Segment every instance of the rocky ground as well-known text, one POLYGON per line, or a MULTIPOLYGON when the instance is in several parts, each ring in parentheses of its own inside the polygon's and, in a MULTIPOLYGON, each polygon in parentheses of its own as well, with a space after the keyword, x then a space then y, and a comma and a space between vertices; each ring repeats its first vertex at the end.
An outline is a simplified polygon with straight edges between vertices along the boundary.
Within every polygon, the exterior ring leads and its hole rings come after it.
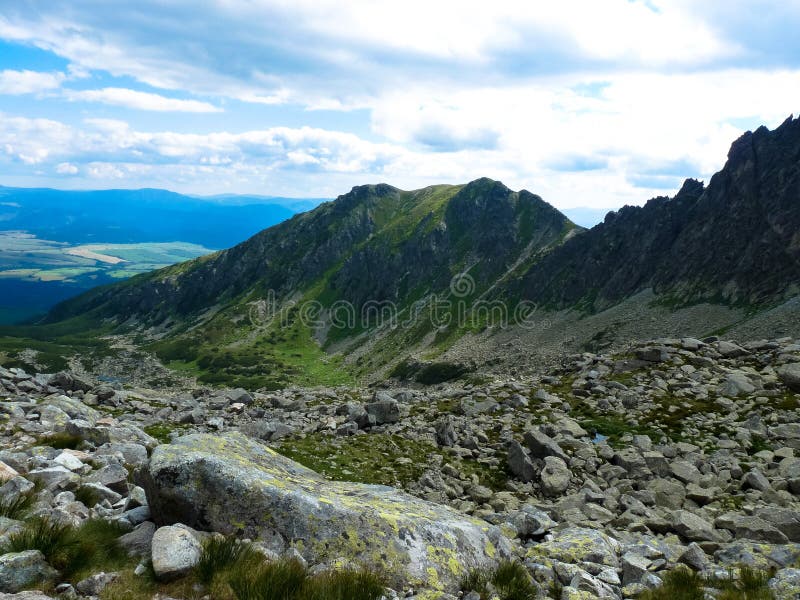
POLYGON ((733 577, 746 564, 768 574, 770 594, 777 599, 800 597, 800 365, 800 344, 790 338, 743 343, 683 338, 634 343, 624 355, 580 354, 562 357, 557 368, 532 376, 485 376, 429 387, 401 387, 397 382, 366 389, 288 389, 272 393, 202 389, 169 392, 98 384, 84 374, 33 375, 0 368, 2 430, 0 473, 0 598, 212 598, 215 594, 192 578, 192 570, 212 532, 249 540, 268 558, 295 557, 317 573, 346 564, 367 564, 387 573, 385 597, 480 599, 463 581, 471 569, 511 559, 525 566, 542 598, 634 598, 659 587, 666 574, 681 566, 714 577, 733 577), (98 519, 114 529, 114 546, 125 554, 111 561, 101 553, 78 570, 22 534, 41 522, 64 524, 79 533, 97 528, 98 519), (16 593, 42 589, 47 596, 16 593))

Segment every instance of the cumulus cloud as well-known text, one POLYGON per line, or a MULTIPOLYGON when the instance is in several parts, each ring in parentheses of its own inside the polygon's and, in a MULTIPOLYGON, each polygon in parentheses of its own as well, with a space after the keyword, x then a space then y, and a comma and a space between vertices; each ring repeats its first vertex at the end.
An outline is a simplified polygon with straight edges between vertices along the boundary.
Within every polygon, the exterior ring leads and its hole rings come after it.
POLYGON ((124 88, 108 87, 103 89, 91 90, 65 90, 65 96, 70 100, 76 101, 97 102, 141 110, 149 111, 170 112, 206 113, 222 112, 222 109, 209 103, 200 101, 170 98, 155 93, 143 92, 124 88))
POLYGON ((0 72, 0 94, 17 95, 36 93, 52 90, 57 88, 61 85, 65 78, 64 74, 60 73, 54 73, 40 72, 28 70, 4 70, 0 72))
POLYGON ((797 109, 800 87, 800 11, 795 4, 752 0, 606 0, 569 0, 546 4, 511 0, 479 1, 301 0, 229 0, 198 6, 196 2, 147 0, 112 6, 100 0, 76 0, 69 5, 35 0, 6 8, 0 18, 0 37, 49 51, 67 60, 69 76, 120 78, 102 89, 64 91, 68 100, 100 103, 103 116, 119 116, 113 106, 170 113, 167 125, 154 114, 129 116, 131 120, 63 118, 63 124, 9 116, 0 126, 0 156, 14 166, 74 164, 80 171, 70 177, 148 186, 162 180, 167 187, 203 186, 212 191, 264 191, 302 195, 333 195, 354 184, 383 179, 406 188, 443 181, 458 182, 485 175, 537 192, 558 206, 618 206, 668 192, 688 176, 706 178, 723 164, 729 143, 745 129, 763 123, 773 127, 797 109), (309 110, 340 113, 320 117, 309 110))

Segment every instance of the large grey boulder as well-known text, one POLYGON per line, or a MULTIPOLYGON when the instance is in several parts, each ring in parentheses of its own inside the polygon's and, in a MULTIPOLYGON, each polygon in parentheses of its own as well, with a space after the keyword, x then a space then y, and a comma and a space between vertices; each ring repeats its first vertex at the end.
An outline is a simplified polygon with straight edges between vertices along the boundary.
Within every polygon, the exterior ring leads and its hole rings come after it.
POLYGON ((0 592, 9 592, 13 593, 42 584, 54 581, 58 574, 53 568, 48 565, 42 553, 37 550, 29 550, 24 552, 10 553, 0 556, 0 592))
POLYGON ((460 579, 469 569, 490 566, 510 555, 510 545, 497 528, 484 521, 461 514, 447 507, 423 501, 390 487, 331 481, 239 433, 232 432, 222 435, 197 434, 181 437, 171 444, 156 447, 142 478, 154 518, 160 526, 180 522, 195 528, 263 540, 279 538, 298 549, 309 563, 316 564, 343 558, 355 563, 371 564, 411 585, 444 590, 456 590, 460 579))

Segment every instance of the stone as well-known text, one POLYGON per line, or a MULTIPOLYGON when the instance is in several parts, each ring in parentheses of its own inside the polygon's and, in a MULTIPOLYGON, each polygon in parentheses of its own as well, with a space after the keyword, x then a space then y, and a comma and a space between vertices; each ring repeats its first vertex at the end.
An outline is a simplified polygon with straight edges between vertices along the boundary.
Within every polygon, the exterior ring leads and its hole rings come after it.
POLYGON ((673 476, 674 477, 684 483, 697 483, 701 480, 702 475, 696 466, 686 461, 682 461, 673 461, 670 465, 670 470, 673 476))
POLYGON ((131 556, 149 557, 151 555, 152 539, 156 530, 155 524, 149 521, 145 521, 129 532, 124 534, 118 538, 119 545, 131 556))
POLYGON ((75 587, 78 592, 85 596, 99 596, 108 585, 118 579, 119 574, 115 572, 105 573, 107 572, 100 572, 78 582, 75 587))
POLYGON ((718 393, 723 396, 732 396, 734 397, 742 395, 751 394, 757 389, 752 381, 742 373, 736 372, 727 374, 725 379, 718 389, 718 393))
POLYGON ((90 474, 83 479, 88 483, 96 483, 104 486, 120 494, 127 494, 129 473, 122 465, 115 463, 111 463, 90 474))
POLYGON ((560 458, 553 456, 547 456, 544 460, 545 464, 540 474, 540 480, 542 491, 546 496, 554 497, 563 494, 568 488, 571 480, 572 474, 564 461, 560 458))
POLYGON ((397 401, 389 397, 366 404, 365 407, 368 414, 373 416, 377 425, 393 423, 399 421, 402 415, 401 406, 397 401))
POLYGON ((770 482, 763 473, 756 469, 747 472, 742 479, 742 489, 754 489, 762 492, 771 488, 770 482))
POLYGON ((773 593, 775 598, 787 599, 800 597, 800 569, 792 568, 779 570, 769 582, 768 586, 773 593))
POLYGON ((756 511, 755 516, 771 524, 787 537, 791 542, 800 543, 800 512, 791 509, 774 506, 767 506, 756 511))
POLYGON ((576 527, 569 527, 553 533, 553 539, 536 544, 528 548, 527 557, 533 559, 544 559, 550 561, 556 560, 561 562, 574 564, 588 562, 617 568, 619 564, 618 556, 620 549, 619 542, 598 530, 576 527))
POLYGON ((560 446, 550 437, 541 431, 535 429, 525 432, 524 437, 525 443, 529 449, 533 458, 544 458, 548 456, 552 456, 560 458, 565 461, 569 459, 560 446))
POLYGON ((717 344, 717 350, 724 358, 735 358, 747 354, 747 351, 735 343, 728 341, 719 341, 717 344))
POLYGON ((151 556, 154 573, 159 580, 166 581, 178 578, 188 573, 197 563, 200 557, 201 545, 192 533, 183 527, 173 526, 165 526, 156 530, 152 538, 151 549, 151 556))
POLYGON ((791 363, 782 366, 777 369, 778 376, 783 383, 792 390, 796 392, 800 392, 800 363, 791 363))
POLYGON ((634 583, 640 583, 644 575, 648 574, 651 561, 641 554, 633 552, 627 552, 622 556, 620 561, 622 570, 622 585, 628 585, 634 583))
POLYGON ((58 574, 52 567, 48 565, 43 554, 37 550, 28 550, 23 552, 9 553, 0 556, 0 592, 16 593, 24 589, 51 582, 57 578, 58 574))
POLYGON ((535 477, 535 470, 533 464, 521 444, 513 439, 509 444, 507 463, 512 474, 524 482, 531 482, 535 477))
POLYGON ((685 497, 685 487, 676 481, 668 479, 657 479, 649 484, 649 490, 653 493, 656 506, 668 509, 676 510, 682 507, 685 497))
POLYGON ((701 547, 696 542, 692 542, 680 556, 677 561, 688 566, 696 571, 703 571, 708 567, 709 563, 708 557, 701 547))
POLYGON ((499 528, 446 507, 421 500, 390 487, 331 481, 242 434, 232 432, 221 435, 193 434, 155 448, 142 480, 155 521, 162 525, 179 522, 221 533, 259 539, 280 535, 284 539, 302 543, 296 545, 309 564, 318 564, 342 558, 351 562, 371 564, 413 586, 424 586, 455 591, 461 578, 470 568, 490 567, 510 555, 510 543, 501 534, 499 528))
POLYGON ((552 520, 548 514, 530 505, 524 505, 513 517, 511 521, 515 527, 520 538, 525 539, 533 538, 541 536, 552 530, 557 524, 552 520))
POLYGON ((676 510, 672 516, 672 529, 682 537, 687 540, 700 542, 707 541, 717 541, 718 537, 715 532, 712 524, 704 519, 686 510, 676 510))

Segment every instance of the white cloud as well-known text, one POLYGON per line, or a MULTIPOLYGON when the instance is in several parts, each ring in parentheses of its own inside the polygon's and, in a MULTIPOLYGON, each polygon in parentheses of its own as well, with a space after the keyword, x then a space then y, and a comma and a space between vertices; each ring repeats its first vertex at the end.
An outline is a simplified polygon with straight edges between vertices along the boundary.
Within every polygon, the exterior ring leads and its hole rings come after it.
POLYGON ((78 174, 79 170, 77 166, 67 162, 63 162, 56 165, 56 173, 63 175, 73 175, 78 174))
POLYGON ((102 89, 94 90, 65 90, 65 95, 69 100, 78 101, 97 102, 141 110, 149 111, 170 112, 206 113, 222 112, 222 109, 209 103, 200 101, 169 98, 158 94, 138 91, 124 88, 107 87, 102 89))
MULTIPOLYGON (((618 206, 672 191, 684 176, 707 177, 722 165, 729 145, 746 126, 775 125, 800 107, 800 38, 792 35, 800 24, 797 4, 750 0, 694 2, 687 0, 568 0, 556 3, 462 0, 422 1, 226 0, 201 6, 187 0, 176 0, 167 7, 156 0, 110 5, 100 0, 73 0, 68 8, 45 0, 32 0, 0 15, 0 37, 38 46, 68 59, 70 77, 116 76, 158 88, 213 100, 215 104, 119 87, 65 92, 70 99, 156 111, 226 114, 202 115, 133 115, 130 122, 90 118, 74 126, 32 119, 0 123, 0 154, 17 166, 73 164, 81 171, 68 179, 76 185, 83 177, 134 185, 197 186, 206 191, 263 191, 308 195, 337 194, 353 184, 382 180, 407 188, 443 181, 461 182, 485 175, 501 179, 514 188, 528 187, 559 206, 618 206), (366 109, 343 117, 299 112, 297 108, 336 111, 366 109), (304 113, 317 126, 301 128, 304 113), (252 104, 239 113, 241 106, 229 98, 252 104), (288 122, 293 127, 267 127, 288 122)), ((63 121, 78 123, 80 106, 63 121)))
POLYGON ((66 77, 61 73, 54 73, 40 72, 28 70, 4 70, 0 72, 0 94, 15 95, 38 93, 55 89, 59 87, 66 77))

